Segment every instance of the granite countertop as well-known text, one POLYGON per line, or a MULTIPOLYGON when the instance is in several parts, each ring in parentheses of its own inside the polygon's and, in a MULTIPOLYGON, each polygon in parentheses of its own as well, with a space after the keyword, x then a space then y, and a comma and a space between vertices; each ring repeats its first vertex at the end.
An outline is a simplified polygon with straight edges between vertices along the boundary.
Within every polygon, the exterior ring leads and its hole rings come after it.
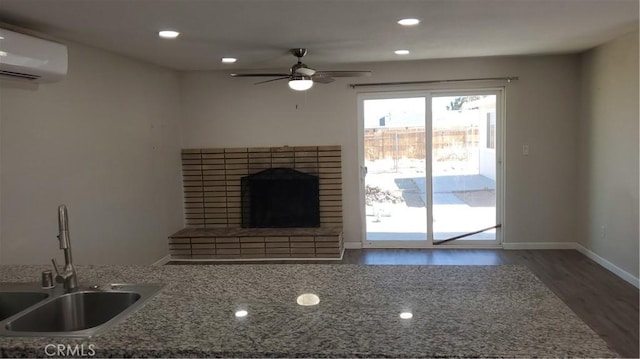
MULTIPOLYGON (((87 339, 0 337, 0 357, 46 357, 44 347, 49 344, 93 345, 97 357, 365 357, 503 356, 512 357, 533 356, 573 356, 602 357, 615 356, 599 338, 525 268, 520 266, 378 266, 303 264, 269 265, 250 265, 110 266, 76 266, 82 284, 132 283, 164 283, 166 287, 139 310, 105 332, 87 339), (317 306, 300 306, 295 299, 302 293, 315 293, 321 298, 317 306), (530 321, 533 314, 550 322, 545 326, 530 321), (400 319, 399 313, 410 310, 413 314, 412 320, 400 319), (235 318, 236 310, 246 310, 249 314, 243 318, 235 318), (506 297, 516 301, 508 306, 499 305, 506 297)), ((0 267, 0 282, 35 282, 48 266, 4 265, 0 267)))

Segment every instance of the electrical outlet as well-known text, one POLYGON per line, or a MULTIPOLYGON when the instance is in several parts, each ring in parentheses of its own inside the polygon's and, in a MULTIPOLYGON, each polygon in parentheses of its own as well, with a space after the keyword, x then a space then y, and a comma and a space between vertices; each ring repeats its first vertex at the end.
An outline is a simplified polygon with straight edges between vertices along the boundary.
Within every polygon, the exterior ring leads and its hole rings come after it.
POLYGON ((524 156, 528 156, 529 154, 529 145, 527 144, 523 144, 522 147, 522 153, 524 156))
POLYGON ((604 225, 603 224, 600 228, 600 236, 603 240, 606 236, 606 226, 604 225))

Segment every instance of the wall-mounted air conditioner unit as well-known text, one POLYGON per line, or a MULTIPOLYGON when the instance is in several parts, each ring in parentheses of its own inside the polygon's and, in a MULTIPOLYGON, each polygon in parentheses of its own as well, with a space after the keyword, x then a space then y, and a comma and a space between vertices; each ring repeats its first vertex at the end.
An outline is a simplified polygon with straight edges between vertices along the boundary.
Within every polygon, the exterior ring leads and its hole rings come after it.
POLYGON ((26 35, 3 29, 0 29, 0 75, 4 77, 18 78, 25 79, 40 83, 60 81, 67 73, 68 58, 67 51, 67 47, 61 44, 26 35))

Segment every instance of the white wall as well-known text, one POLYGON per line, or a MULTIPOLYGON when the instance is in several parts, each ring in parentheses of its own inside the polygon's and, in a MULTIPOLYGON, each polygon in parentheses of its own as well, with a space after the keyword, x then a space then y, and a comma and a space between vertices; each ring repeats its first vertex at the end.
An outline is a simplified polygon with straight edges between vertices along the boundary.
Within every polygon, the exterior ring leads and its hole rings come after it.
POLYGON ((97 264, 151 263, 167 255, 167 236, 183 226, 180 165, 179 82, 176 72, 128 59, 105 51, 69 42, 69 75, 61 82, 34 87, 22 82, 0 81, 0 136, 1 162, 0 189, 2 222, 0 242, 2 249, 0 259, 3 264, 18 263, 48 263, 54 255, 61 261, 62 253, 58 248, 57 205, 63 203, 68 205, 70 232, 75 263, 97 264))
MULTIPOLYGON (((361 81, 370 82, 428 80, 504 76, 519 76, 520 80, 507 85, 506 94, 507 117, 505 239, 509 242, 558 242, 575 240, 576 172, 578 97, 578 56, 541 56, 535 57, 484 58, 366 64, 350 67, 354 69, 371 69, 375 75, 361 81), (522 144, 530 145, 530 156, 521 155, 522 144)), ((295 93, 288 89, 284 81, 254 86, 252 79, 231 78, 228 71, 184 73, 181 78, 184 117, 182 121, 183 144, 185 148, 297 145, 327 145, 338 144, 343 146, 343 177, 345 241, 360 242, 362 235, 358 193, 357 91, 383 91, 379 88, 354 90, 347 86, 349 79, 341 79, 329 85, 317 85, 306 93, 295 93)), ((467 88, 482 84, 467 84, 467 88)))
POLYGON ((638 83, 639 73, 638 44, 639 38, 637 30, 632 33, 589 51, 581 57, 581 88, 579 193, 580 197, 578 228, 581 241, 584 246, 637 278, 639 273, 639 115, 639 96, 638 83))

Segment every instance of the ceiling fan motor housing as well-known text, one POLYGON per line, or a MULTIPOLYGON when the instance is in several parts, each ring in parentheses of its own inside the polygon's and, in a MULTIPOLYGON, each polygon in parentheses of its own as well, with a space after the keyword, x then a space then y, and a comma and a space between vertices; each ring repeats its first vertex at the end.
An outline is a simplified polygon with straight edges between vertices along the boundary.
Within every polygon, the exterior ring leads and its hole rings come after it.
POLYGON ((299 58, 301 58, 305 56, 307 52, 307 49, 303 48, 294 48, 289 51, 295 56, 299 58))
POLYGON ((293 65, 290 69, 291 74, 301 73, 303 74, 312 75, 311 71, 307 71, 304 70, 300 71, 297 70, 301 69, 309 69, 309 68, 306 64, 299 62, 298 63, 293 65))
POLYGON ((291 67, 290 70, 291 75, 293 76, 297 74, 308 76, 312 76, 315 72, 315 70, 311 69, 305 64, 301 62, 301 58, 305 56, 308 50, 304 48, 295 48, 290 50, 291 53, 298 58, 298 62, 291 67), (298 70, 303 69, 302 72, 298 70))

